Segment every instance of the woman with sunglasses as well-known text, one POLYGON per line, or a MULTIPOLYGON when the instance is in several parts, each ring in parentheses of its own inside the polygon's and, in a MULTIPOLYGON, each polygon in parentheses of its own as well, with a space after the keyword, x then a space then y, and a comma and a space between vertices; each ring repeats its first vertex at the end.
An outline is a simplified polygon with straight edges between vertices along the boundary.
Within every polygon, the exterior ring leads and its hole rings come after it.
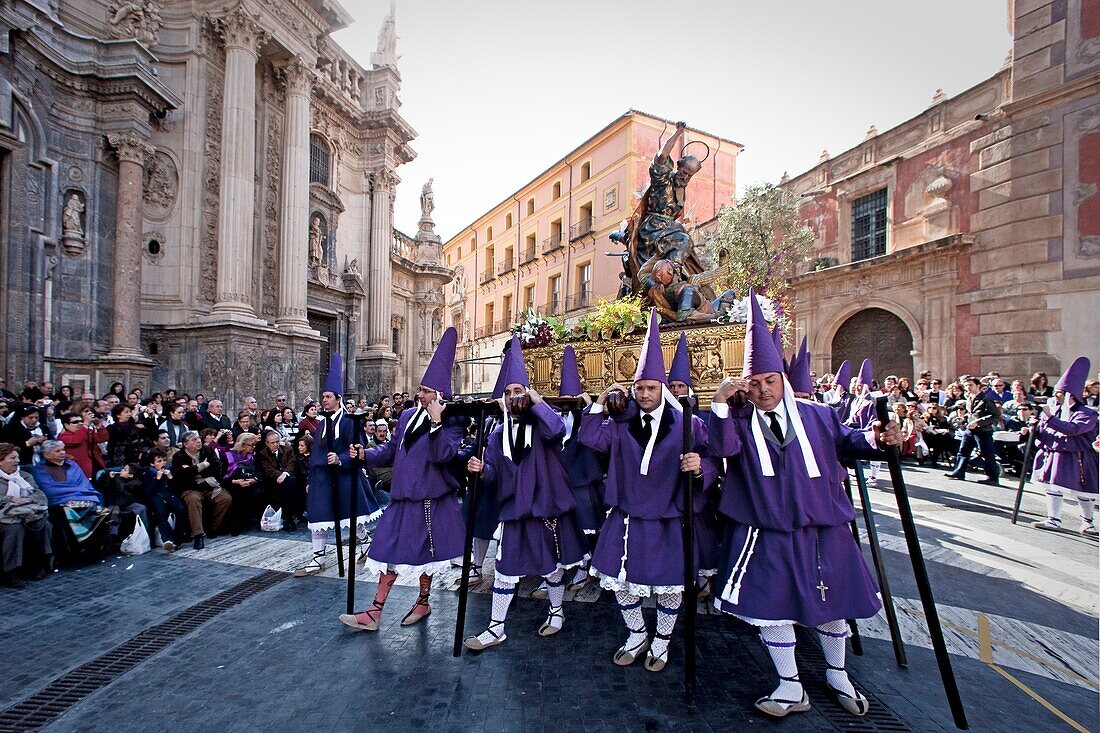
POLYGON ((83 418, 79 413, 67 412, 61 415, 62 430, 56 436, 64 445, 69 458, 80 467, 84 474, 91 480, 95 473, 105 467, 103 456, 98 444, 108 440, 108 431, 98 423, 98 419, 94 419, 94 411, 86 407, 83 418))

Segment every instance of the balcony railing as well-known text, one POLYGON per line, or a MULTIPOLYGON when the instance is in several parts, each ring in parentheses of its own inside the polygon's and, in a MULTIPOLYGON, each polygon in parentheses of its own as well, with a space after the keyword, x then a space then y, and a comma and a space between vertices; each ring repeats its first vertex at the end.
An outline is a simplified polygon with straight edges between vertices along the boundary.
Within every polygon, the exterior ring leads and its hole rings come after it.
POLYGON ((563 236, 559 233, 544 240, 543 245, 543 255, 548 254, 563 248, 563 236))
POLYGON ((586 216, 570 227, 570 242, 591 233, 594 229, 593 225, 594 221, 592 216, 586 216))
POLYGON ((497 265, 497 275, 502 276, 514 270, 514 259, 510 258, 497 265))
POLYGON ((475 329, 474 336, 475 339, 480 339, 488 335, 488 330, 486 326, 482 326, 475 329))
POLYGON ((543 316, 554 316, 562 314, 562 301, 559 299, 554 299, 549 302, 538 310, 543 316))
POLYGON ((503 333, 511 329, 511 328, 514 323, 514 318, 509 317, 509 318, 500 319, 495 322, 492 333, 496 334, 503 333))
POLYGON ((567 297, 566 310, 569 311, 576 310, 590 306, 592 303, 591 291, 582 291, 568 298, 567 297))
POLYGON ((483 284, 487 283, 494 279, 495 275, 495 268, 489 267, 481 273, 480 283, 483 284))
POLYGON ((520 262, 520 266, 533 261, 537 258, 537 248, 533 243, 522 251, 520 262))

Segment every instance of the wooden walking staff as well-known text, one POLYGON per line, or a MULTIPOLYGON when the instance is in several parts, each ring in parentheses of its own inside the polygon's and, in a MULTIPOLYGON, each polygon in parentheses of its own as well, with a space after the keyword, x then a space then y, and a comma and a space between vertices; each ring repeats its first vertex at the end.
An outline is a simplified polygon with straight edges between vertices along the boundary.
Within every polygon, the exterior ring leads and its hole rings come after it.
MULTIPOLYGON (((456 621, 453 649, 453 657, 460 657, 462 652, 465 621, 467 606, 474 537, 474 529, 482 472, 477 472, 471 477, 469 488, 464 501, 469 502, 466 520, 464 550, 459 589, 459 600, 456 621)), ((475 420, 475 454, 480 460, 483 456, 485 444, 484 423, 492 405, 497 403, 490 401, 478 401, 460 407, 472 407, 469 413, 475 420)))
MULTIPOLYGON (((852 651, 855 656, 862 656, 863 652, 862 641, 859 632, 857 623, 855 619, 846 619, 848 625, 851 633, 851 641, 852 651)), ((857 524, 854 516, 850 523, 850 528, 852 532, 857 548, 861 548, 861 542, 857 524)), ((854 502, 849 479, 845 477, 844 484, 845 492, 854 510, 854 502)))
POLYGON ((1012 524, 1016 524, 1021 506, 1025 484, 1031 468, 1030 464, 1035 443, 1035 427, 1029 424, 1022 465, 1020 480, 1017 488, 1011 520, 1012 524))
MULTIPOLYGON (((354 614, 355 557, 357 521, 358 515, 358 497, 359 483, 362 479, 362 466, 363 462, 362 451, 357 451, 355 456, 351 461, 353 477, 350 500, 350 511, 347 574, 347 586, 346 613, 350 615, 354 614)), ((363 434, 362 421, 365 415, 365 411, 358 410, 350 414, 353 424, 353 434, 352 445, 363 445, 363 434)), ((338 526, 338 535, 340 531, 338 526)))
MULTIPOLYGON (((682 472, 681 479, 683 494, 682 534, 684 565, 684 658, 685 703, 694 708, 695 698, 696 659, 695 654, 695 626, 697 606, 697 590, 695 578, 693 513, 696 478, 692 472, 682 472)), ((690 397, 683 396, 678 399, 683 410, 683 453, 694 453, 693 409, 690 397)))
MULTIPOLYGON (((896 660, 900 668, 908 667, 907 657, 890 588, 883 556, 875 522, 868 489, 860 461, 856 460, 854 469, 858 491, 861 498, 861 503, 872 559, 878 579, 881 596, 896 660)), ((846 479, 846 486, 850 486, 850 482, 846 479)))
POLYGON ((331 464, 328 468, 331 492, 331 499, 333 511, 337 562, 339 577, 344 577, 342 531, 341 525, 338 481, 339 483, 338 467, 331 464))
MULTIPOLYGON (((945 693, 957 728, 967 730, 968 724, 940 622, 924 560, 900 463, 897 446, 890 445, 881 447, 885 452, 903 529, 915 577, 945 693)), ((877 398, 875 405, 877 418, 885 429, 890 421, 887 395, 877 398)))

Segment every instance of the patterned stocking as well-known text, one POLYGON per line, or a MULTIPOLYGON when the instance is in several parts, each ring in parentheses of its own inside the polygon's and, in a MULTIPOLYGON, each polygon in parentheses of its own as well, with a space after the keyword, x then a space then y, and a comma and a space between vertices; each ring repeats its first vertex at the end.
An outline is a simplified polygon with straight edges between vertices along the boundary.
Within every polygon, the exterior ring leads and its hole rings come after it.
POLYGON ((795 656, 796 637, 793 625, 759 627, 760 639, 767 649, 781 679, 779 685, 770 697, 780 699, 797 701, 802 699, 803 691, 802 685, 798 678, 798 671, 795 656))
POLYGON ((845 670, 845 641, 851 632, 843 619, 816 626, 826 662, 829 666, 826 672, 826 680, 831 687, 854 698, 856 694, 845 670))
POLYGON ((505 632, 505 623, 509 609, 515 590, 515 583, 506 583, 495 579, 492 590, 493 594, 492 602, 491 619, 488 629, 477 637, 482 644, 494 643, 499 637, 503 637, 505 632))
MULTIPOLYGON (((564 580, 564 569, 559 568, 545 578, 548 588, 548 598, 551 611, 560 610, 562 606, 565 591, 564 580)), ((547 622, 556 628, 561 629, 563 622, 563 618, 559 615, 552 615, 547 622)))
POLYGON ((1079 504, 1082 521, 1087 525, 1093 525, 1094 509, 1094 505, 1097 500, 1095 495, 1077 492, 1076 496, 1079 504))
POLYGON ((664 593, 658 595, 656 600, 657 612, 657 619, 656 632, 651 645, 651 655, 665 659, 670 641, 670 637, 674 628, 682 601, 682 593, 664 593))
POLYGON ((647 636, 646 628, 641 609, 641 601, 639 596, 620 591, 615 594, 616 602, 619 607, 626 625, 630 633, 624 648, 629 649, 637 647, 647 636))

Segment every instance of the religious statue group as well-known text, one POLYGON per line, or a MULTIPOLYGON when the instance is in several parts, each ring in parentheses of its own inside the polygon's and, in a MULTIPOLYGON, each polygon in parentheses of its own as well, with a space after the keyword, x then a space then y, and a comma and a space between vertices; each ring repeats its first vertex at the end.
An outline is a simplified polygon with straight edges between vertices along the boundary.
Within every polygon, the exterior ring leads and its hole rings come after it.
MULTIPOLYGON (((861 458, 882 459, 882 448, 902 442, 898 424, 877 421, 869 360, 849 384, 847 362, 830 399, 814 401, 806 346, 786 365, 775 329, 771 331, 751 290, 742 376, 725 380, 714 394, 707 419, 684 412, 679 397, 692 399, 690 354, 683 334, 666 374, 654 309, 631 389, 613 383, 593 399, 581 386, 572 347, 565 347, 558 397, 545 397, 531 387, 520 341, 513 336, 493 391, 501 413, 474 426, 468 412, 448 411, 457 332, 448 328, 419 384, 417 409, 405 410, 387 443, 365 450, 341 406, 338 370, 324 394, 325 420, 316 430, 311 487, 335 479, 339 492, 310 491, 308 512, 315 554, 299 575, 313 574, 325 568, 325 538, 339 516, 344 527, 352 524, 349 498, 357 491, 356 530, 361 541, 380 512, 373 538, 358 561, 380 575, 373 601, 361 612, 340 615, 344 625, 367 632, 379 631, 388 596, 398 576, 418 578, 420 592, 400 623, 409 627, 431 614, 432 576, 470 552, 474 578, 479 580, 490 539, 498 539, 490 616, 483 632, 465 639, 464 647, 479 653, 507 642, 506 623, 517 583, 524 576, 541 576, 549 608, 537 635, 552 638, 564 628, 564 592, 592 581, 613 593, 627 631, 622 645, 608 656, 615 666, 641 665, 652 673, 664 670, 687 586, 693 582, 721 611, 755 626, 775 668, 779 684, 754 702, 759 711, 778 718, 811 709, 796 661, 796 624, 815 629, 824 651, 826 685, 841 707, 856 717, 868 713, 869 700, 853 685, 844 667, 848 620, 872 618, 882 606, 877 585, 851 532, 854 508, 842 485, 850 465, 861 458), (355 458, 367 467, 393 466, 390 504, 382 510, 363 472, 350 468, 355 458), (464 517, 459 492, 477 476, 484 492, 473 517, 464 517), (691 514, 693 575, 687 575, 681 521, 691 514), (684 506, 683 477, 692 475, 700 489, 691 506, 684 506), (641 608, 645 597, 655 597, 656 625, 648 623, 641 608), (466 518, 473 523, 474 547, 465 548, 466 518), (480 428, 485 442, 470 439, 480 428)), ((1089 514, 1096 497, 1096 412, 1081 401, 1088 360, 1077 360, 1056 387, 1062 407, 1041 419, 1037 475, 1053 492, 1074 491, 1089 514)))

